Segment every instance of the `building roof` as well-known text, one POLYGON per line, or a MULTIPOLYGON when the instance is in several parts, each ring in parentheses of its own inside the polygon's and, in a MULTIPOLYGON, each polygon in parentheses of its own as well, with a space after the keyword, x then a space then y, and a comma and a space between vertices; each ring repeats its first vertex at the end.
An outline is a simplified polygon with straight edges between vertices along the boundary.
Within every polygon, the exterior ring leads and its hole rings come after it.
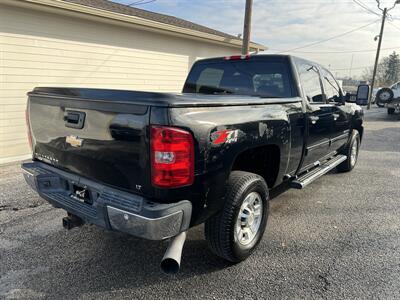
POLYGON ((87 6, 92 7, 97 9, 101 9, 121 14, 138 17, 145 19, 162 23, 179 27, 193 30, 205 33, 211 34, 230 39, 236 40, 240 40, 240 39, 232 35, 219 31, 179 18, 168 15, 153 12, 141 9, 136 8, 106 0, 62 0, 64 1, 87 6))
MULTIPOLYGON (((54 9, 59 12, 78 13, 90 17, 99 17, 102 21, 121 22, 135 26, 139 26, 146 30, 161 32, 174 35, 183 35, 189 38, 206 40, 210 42, 227 45, 240 49, 242 45, 242 40, 235 36, 179 18, 163 14, 156 13, 117 3, 107 0, 11 0, 1 0, 2 3, 12 5, 42 7, 45 9, 54 9)), ((267 50, 265 46, 254 42, 250 42, 250 51, 267 50)))

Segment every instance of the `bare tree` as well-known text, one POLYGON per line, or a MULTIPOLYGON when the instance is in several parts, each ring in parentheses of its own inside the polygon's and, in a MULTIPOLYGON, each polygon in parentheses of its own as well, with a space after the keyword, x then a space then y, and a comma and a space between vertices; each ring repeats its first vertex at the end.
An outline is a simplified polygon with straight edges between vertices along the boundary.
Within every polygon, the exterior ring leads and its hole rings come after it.
MULTIPOLYGON (((377 68, 376 80, 377 86, 389 86, 394 83, 400 80, 400 55, 394 52, 386 57, 382 58, 377 68)), ((373 74, 373 66, 365 69, 362 75, 363 80, 371 82, 373 74)))

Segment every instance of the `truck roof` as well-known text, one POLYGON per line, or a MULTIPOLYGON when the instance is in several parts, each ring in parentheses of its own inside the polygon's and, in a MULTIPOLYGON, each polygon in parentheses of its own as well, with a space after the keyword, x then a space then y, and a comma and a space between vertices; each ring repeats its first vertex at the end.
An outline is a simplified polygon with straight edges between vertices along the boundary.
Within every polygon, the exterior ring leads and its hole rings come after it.
MULTIPOLYGON (((318 66, 325 69, 327 68, 325 67, 319 63, 306 59, 296 56, 288 54, 273 54, 257 53, 253 53, 248 55, 248 56, 250 60, 255 59, 259 60, 266 59, 275 59, 278 61, 283 61, 292 59, 305 61, 318 66)), ((240 55, 234 55, 232 56, 227 56, 208 58, 197 60, 196 63, 217 62, 223 60, 230 60, 227 58, 233 57, 237 59, 241 59, 239 58, 244 56, 240 55)))

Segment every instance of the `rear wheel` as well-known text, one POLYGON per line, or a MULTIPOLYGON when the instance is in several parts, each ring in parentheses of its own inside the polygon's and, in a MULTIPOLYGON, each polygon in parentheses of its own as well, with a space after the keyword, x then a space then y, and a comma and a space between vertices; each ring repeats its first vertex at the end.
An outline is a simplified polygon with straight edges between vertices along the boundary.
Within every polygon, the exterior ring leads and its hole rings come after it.
POLYGON ((343 172, 348 172, 352 170, 355 166, 357 162, 358 158, 359 151, 360 145, 360 136, 357 130, 353 130, 351 138, 349 143, 346 147, 343 154, 344 154, 348 157, 347 158, 344 162, 337 166, 338 171, 343 172))
POLYGON ((207 220, 205 224, 205 234, 209 247, 213 253, 220 257, 232 262, 239 262, 247 258, 255 249, 259 243, 262 237, 266 227, 269 208, 269 203, 268 188, 263 178, 255 174, 241 171, 233 171, 230 176, 225 197, 225 204, 221 212, 207 220))
POLYGON ((376 102, 378 106, 378 103, 383 104, 390 102, 394 97, 394 95, 393 91, 389 88, 383 88, 379 90, 376 95, 376 102))
POLYGON ((391 115, 395 113, 395 109, 393 108, 388 108, 387 112, 388 112, 389 115, 391 115))

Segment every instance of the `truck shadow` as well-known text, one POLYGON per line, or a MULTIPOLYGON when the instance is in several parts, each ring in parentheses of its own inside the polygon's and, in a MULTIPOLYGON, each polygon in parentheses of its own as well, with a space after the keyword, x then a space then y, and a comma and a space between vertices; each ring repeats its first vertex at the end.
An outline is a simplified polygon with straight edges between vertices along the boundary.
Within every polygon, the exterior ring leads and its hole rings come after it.
POLYGON ((134 278, 139 277, 143 279, 143 273, 149 278, 149 282, 153 283, 156 278, 163 281, 168 280, 180 279, 206 273, 210 273, 228 267, 228 263, 217 257, 208 250, 207 243, 204 238, 203 230, 203 226, 198 226, 189 230, 183 251, 180 273, 174 276, 163 274, 160 268, 160 262, 168 245, 168 241, 151 241, 135 238, 121 233, 107 232, 103 242, 104 250, 116 252, 105 262, 104 269, 118 264, 123 268, 124 265, 129 265, 132 272, 130 275, 134 278))
MULTIPOLYGON (((151 286, 167 285, 183 279, 214 272, 229 267, 230 264, 212 254, 207 248, 207 244, 203 237, 203 226, 199 226, 190 230, 184 247, 180 272, 176 275, 164 275, 160 269, 160 263, 168 244, 167 242, 151 241, 139 239, 121 233, 109 232, 93 226, 85 226, 68 232, 58 231, 48 236, 42 244, 46 244, 46 248, 51 250, 51 255, 47 256, 37 257, 32 270, 39 265, 48 267, 44 270, 26 273, 21 283, 27 289, 34 290, 51 298, 62 298, 70 295, 72 285, 74 297, 79 296, 90 295, 124 289, 138 289, 151 286)), ((24 249, 21 258, 29 260, 38 250, 41 246, 37 245, 37 250, 31 249, 24 249)), ((29 265, 23 267, 27 270, 31 269, 29 265)))

